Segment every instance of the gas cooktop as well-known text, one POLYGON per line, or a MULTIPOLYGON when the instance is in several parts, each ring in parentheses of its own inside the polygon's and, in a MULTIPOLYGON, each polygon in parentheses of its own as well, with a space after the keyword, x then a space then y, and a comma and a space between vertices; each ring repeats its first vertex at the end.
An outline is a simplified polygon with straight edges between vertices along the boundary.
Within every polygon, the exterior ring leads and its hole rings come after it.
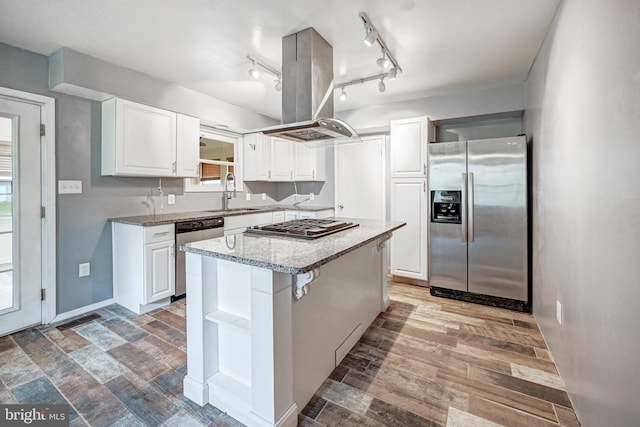
POLYGON ((262 226, 256 226, 247 228, 246 233, 262 235, 283 236, 310 240, 326 236, 347 229, 357 227, 357 223, 342 221, 334 219, 300 219, 262 226))

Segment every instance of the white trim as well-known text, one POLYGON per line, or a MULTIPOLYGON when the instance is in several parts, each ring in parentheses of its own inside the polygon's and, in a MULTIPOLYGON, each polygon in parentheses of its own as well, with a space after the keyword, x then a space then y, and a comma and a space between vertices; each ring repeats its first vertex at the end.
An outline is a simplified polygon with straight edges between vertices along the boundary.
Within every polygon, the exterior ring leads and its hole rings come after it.
POLYGON ((90 312, 116 303, 115 299, 111 298, 100 302, 85 306, 69 311, 57 315, 49 321, 52 323, 63 321, 73 317, 79 316, 90 312))
POLYGON ((42 286, 46 291, 47 297, 42 306, 42 324, 50 323, 56 315, 56 200, 55 137, 56 132, 55 121, 55 99, 53 98, 16 90, 0 87, 0 96, 7 99, 39 105, 41 109, 41 124, 45 125, 46 135, 41 138, 42 158, 42 198, 41 202, 46 210, 46 216, 42 223, 42 286))

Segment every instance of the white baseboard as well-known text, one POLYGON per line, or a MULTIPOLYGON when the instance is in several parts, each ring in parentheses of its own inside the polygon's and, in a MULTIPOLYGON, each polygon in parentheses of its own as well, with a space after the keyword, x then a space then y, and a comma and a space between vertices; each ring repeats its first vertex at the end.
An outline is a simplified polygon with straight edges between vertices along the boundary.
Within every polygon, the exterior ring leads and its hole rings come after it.
POLYGON ((69 311, 62 313, 56 315, 49 323, 55 323, 66 320, 73 317, 79 316, 115 303, 116 302, 114 298, 109 299, 101 301, 100 302, 85 306, 69 311))

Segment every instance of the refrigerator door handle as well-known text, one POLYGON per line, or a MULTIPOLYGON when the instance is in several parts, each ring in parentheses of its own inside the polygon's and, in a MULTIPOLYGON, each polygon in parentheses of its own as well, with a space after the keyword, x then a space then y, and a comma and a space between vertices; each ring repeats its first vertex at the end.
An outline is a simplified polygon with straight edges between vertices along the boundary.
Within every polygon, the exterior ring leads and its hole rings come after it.
POLYGON ((461 200, 462 204, 461 213, 461 240, 464 244, 467 240, 467 214, 466 210, 467 198, 467 174, 462 172, 461 177, 461 200))
POLYGON ((474 243, 474 203, 475 205, 474 196, 474 175, 471 171, 468 175, 468 221, 467 219, 468 227, 468 243, 474 243))

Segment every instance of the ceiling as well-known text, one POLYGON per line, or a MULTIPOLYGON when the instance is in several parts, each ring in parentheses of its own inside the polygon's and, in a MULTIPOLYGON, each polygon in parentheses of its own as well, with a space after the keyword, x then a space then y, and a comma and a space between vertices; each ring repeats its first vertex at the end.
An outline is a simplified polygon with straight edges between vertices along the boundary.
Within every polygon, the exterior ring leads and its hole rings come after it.
POLYGON ((386 82, 386 91, 379 94, 376 81, 347 87, 348 99, 343 102, 338 100, 339 91, 335 91, 335 110, 340 111, 452 92, 523 82, 555 14, 559 0, 258 0, 0 0, 0 42, 49 56, 63 46, 212 96, 236 105, 279 119, 281 110, 281 92, 274 91, 274 78, 263 72, 257 81, 249 77, 249 55, 279 70, 281 65, 281 40, 283 36, 312 26, 334 47, 334 80, 336 84, 381 73, 376 63, 381 51, 378 46, 368 47, 363 43, 364 31, 359 12, 365 11, 402 67, 403 73, 396 81, 386 82))

